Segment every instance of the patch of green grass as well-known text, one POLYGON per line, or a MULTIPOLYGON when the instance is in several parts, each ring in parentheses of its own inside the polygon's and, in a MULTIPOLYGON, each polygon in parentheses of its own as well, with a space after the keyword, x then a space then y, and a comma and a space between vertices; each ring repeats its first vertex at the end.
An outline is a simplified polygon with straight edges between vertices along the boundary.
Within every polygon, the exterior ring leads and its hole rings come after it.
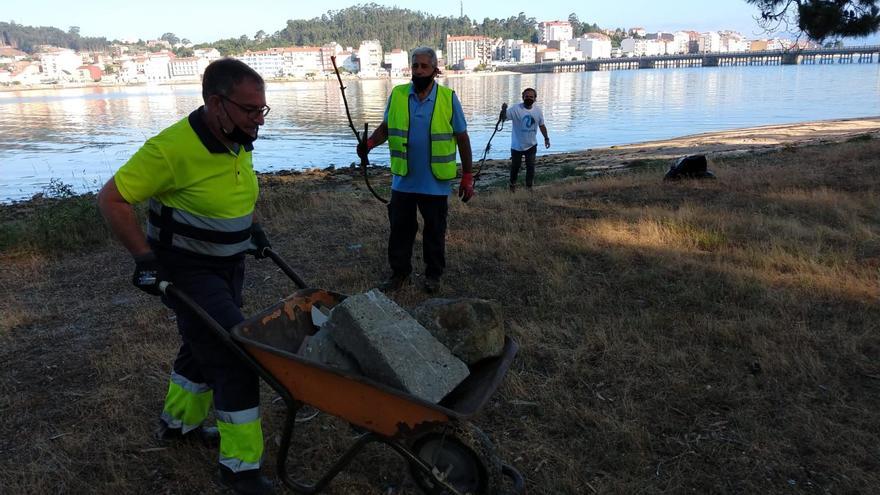
POLYGON ((71 186, 53 179, 49 186, 44 189, 43 204, 27 210, 22 209, 17 213, 0 222, 0 250, 11 251, 39 252, 50 254, 83 249, 105 243, 110 239, 110 235, 98 210, 95 194, 76 195, 71 186))
POLYGON ((871 141, 874 137, 870 134, 860 134, 862 135, 855 136, 846 140, 845 142, 850 143, 864 142, 871 141))

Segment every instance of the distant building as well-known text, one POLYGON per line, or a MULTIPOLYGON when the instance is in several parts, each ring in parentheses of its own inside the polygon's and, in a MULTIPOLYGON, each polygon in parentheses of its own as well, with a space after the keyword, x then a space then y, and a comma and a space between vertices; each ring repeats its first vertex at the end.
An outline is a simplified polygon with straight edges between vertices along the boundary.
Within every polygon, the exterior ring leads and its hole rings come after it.
POLYGON ((84 82, 97 82, 101 81, 103 75, 103 71, 98 67, 94 65, 84 65, 77 68, 76 75, 78 80, 84 82))
POLYGON ((249 66, 264 78, 275 78, 283 76, 283 58, 281 53, 277 51, 266 50, 260 51, 248 51, 244 53, 237 58, 249 66))
POLYGON ((145 58, 143 67, 143 71, 146 81, 151 82, 162 82, 170 80, 171 76, 170 67, 171 62, 176 56, 170 51, 163 50, 158 52, 148 54, 145 58))
POLYGON ((708 32, 701 33, 698 43, 698 53, 716 53, 721 51, 721 37, 719 33, 714 31, 708 32))
POLYGON ((221 54, 217 49, 213 48, 207 48, 203 49, 193 49, 193 56, 199 58, 205 59, 209 62, 221 58, 221 54))
POLYGON ((16 49, 12 47, 4 46, 0 46, 0 64, 7 64, 22 60, 28 56, 25 52, 16 49))
POLYGON ((541 40, 542 42, 547 43, 553 41, 558 41, 569 40, 573 38, 573 29, 570 22, 566 21, 546 21, 538 24, 541 40))
POLYGON ((400 49, 394 49, 389 52, 386 52, 384 56, 384 66, 391 76, 397 77, 407 75, 411 72, 408 52, 400 49))
POLYGON ((629 29, 628 34, 629 34, 633 37, 645 37, 647 33, 646 29, 642 27, 634 27, 629 29))
POLYGON ((383 55, 383 49, 379 40, 363 40, 357 51, 357 55, 359 63, 359 74, 370 76, 378 75, 382 71, 383 55))
POLYGON ((604 34, 594 33, 588 33, 577 39, 577 48, 583 55, 584 59, 591 59, 610 58, 611 54, 612 46, 610 37, 604 34))
POLYGON ((530 43, 523 43, 514 47, 513 55, 516 62, 527 64, 536 63, 537 59, 537 45, 530 43))
POLYGON ((62 80, 70 78, 83 63, 82 57, 72 50, 54 47, 48 47, 39 52, 37 55, 41 62, 43 74, 43 77, 48 80, 62 80))
POLYGON ((171 60, 169 68, 171 79, 175 80, 196 81, 200 81, 204 71, 210 63, 207 58, 197 57, 184 57, 171 60))
POLYGON ((453 66, 462 67, 465 59, 477 60, 477 65, 484 64, 488 64, 492 60, 494 49, 493 41, 489 38, 484 36, 458 36, 448 35, 446 41, 447 63, 453 66))
POLYGON ((740 33, 732 31, 723 31, 719 33, 720 37, 720 51, 725 52, 743 52, 748 51, 748 43, 740 33))
POLYGON ((621 41, 620 48, 625 56, 655 56, 665 54, 666 50, 666 43, 656 39, 636 38, 626 38, 621 41))

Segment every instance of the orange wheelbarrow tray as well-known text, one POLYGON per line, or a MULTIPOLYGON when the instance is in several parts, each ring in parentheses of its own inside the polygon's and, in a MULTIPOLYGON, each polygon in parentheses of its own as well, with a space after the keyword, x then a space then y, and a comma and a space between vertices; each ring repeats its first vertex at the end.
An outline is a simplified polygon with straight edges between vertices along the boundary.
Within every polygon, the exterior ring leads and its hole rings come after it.
POLYGON ((287 415, 277 457, 277 473, 285 485, 300 493, 319 493, 368 443, 385 443, 405 459, 417 485, 428 494, 499 494, 505 477, 510 478, 513 493, 524 493, 524 480, 516 469, 501 462, 488 438, 468 420, 480 411, 500 385, 518 350, 517 342, 506 337, 502 356, 484 360, 470 367, 470 375, 438 404, 431 403, 363 376, 350 373, 296 355, 305 338, 318 330, 312 323, 311 310, 315 303, 329 308, 345 299, 345 295, 321 289, 303 288, 304 284, 278 255, 269 250, 268 254, 302 289, 240 323, 227 332, 188 296, 171 285, 165 287, 166 293, 179 300, 209 325, 220 338, 244 360, 281 396, 287 407, 287 415), (309 484, 294 479, 285 468, 298 410, 305 404, 340 418, 366 431, 327 470, 317 482, 309 484))

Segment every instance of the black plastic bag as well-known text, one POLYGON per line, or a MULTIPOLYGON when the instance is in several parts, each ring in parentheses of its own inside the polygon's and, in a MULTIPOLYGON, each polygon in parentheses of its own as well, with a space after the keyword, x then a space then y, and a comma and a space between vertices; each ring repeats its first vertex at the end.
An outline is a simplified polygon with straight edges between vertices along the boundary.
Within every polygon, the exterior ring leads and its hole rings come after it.
POLYGON ((705 155, 690 155, 678 159, 670 168, 664 177, 664 180, 676 180, 688 178, 693 178, 702 179, 715 177, 713 173, 707 169, 707 160, 705 155))

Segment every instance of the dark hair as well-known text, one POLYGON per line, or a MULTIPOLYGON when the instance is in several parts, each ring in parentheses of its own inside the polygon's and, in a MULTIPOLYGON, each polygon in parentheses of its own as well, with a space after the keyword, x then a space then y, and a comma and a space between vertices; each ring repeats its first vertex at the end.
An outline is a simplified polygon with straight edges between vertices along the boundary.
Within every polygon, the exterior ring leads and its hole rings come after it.
POLYGON ((526 95, 524 94, 528 91, 532 91, 535 95, 537 98, 537 91, 533 88, 527 88, 522 91, 522 95, 526 95))
POLYGON ((226 57, 211 62, 205 69, 202 81, 202 93, 204 101, 211 95, 217 95, 228 96, 232 93, 234 86, 240 83, 245 79, 250 79, 264 86, 264 80, 256 71, 242 61, 232 58, 226 57))

